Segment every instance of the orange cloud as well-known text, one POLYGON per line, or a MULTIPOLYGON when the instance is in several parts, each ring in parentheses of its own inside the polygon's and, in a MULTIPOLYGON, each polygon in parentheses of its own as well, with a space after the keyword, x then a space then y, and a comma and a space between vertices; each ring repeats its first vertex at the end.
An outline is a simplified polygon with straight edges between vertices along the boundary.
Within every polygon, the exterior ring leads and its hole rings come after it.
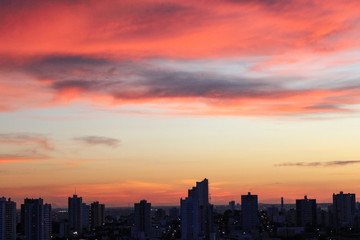
POLYGON ((26 162, 41 161, 47 159, 48 157, 44 155, 40 155, 34 154, 33 155, 27 154, 22 155, 10 154, 0 154, 0 164, 12 163, 17 162, 26 162))

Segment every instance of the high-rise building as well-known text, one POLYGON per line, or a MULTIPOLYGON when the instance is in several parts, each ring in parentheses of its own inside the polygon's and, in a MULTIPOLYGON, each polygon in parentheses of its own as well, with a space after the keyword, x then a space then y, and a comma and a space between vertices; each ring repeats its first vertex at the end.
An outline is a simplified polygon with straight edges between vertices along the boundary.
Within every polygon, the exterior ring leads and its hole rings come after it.
POLYGON ((212 206, 209 202, 208 180, 206 178, 202 181, 196 183, 196 187, 188 190, 188 197, 180 200, 181 208, 181 237, 183 240, 196 239, 202 239, 209 240, 211 236, 213 231, 212 220, 212 206))
POLYGON ((141 200, 140 203, 135 203, 134 205, 135 219, 135 232, 136 238, 140 238, 139 239, 143 238, 150 237, 151 231, 151 203, 147 203, 147 201, 145 200, 141 200))
POLYGON ((43 204, 43 199, 39 198, 40 199, 25 199, 23 204, 21 206, 21 215, 24 234, 27 240, 51 240, 51 204, 43 204))
POLYGON ((333 223, 334 223, 336 227, 349 226, 353 226, 353 222, 356 209, 356 203, 355 205, 356 199, 355 194, 350 194, 352 193, 345 194, 342 192, 338 193, 340 194, 333 194, 333 223))
POLYGON ((186 240, 198 239, 198 237, 200 233, 199 218, 199 204, 198 199, 191 197, 193 196, 188 196, 187 198, 183 199, 181 199, 180 207, 181 229, 181 239, 186 240))
POLYGON ((246 195, 242 195, 241 198, 242 221, 243 230, 248 231, 253 229, 257 229, 259 225, 258 208, 258 197, 257 195, 253 195, 252 196, 250 192, 246 195))
POLYGON ((6 199, 7 198, 4 197, 0 198, 0 240, 4 240, 5 238, 5 210, 6 212, 5 207, 6 199))
POLYGON ((105 222, 105 205, 103 204, 99 204, 99 202, 97 201, 93 203, 92 202, 90 211, 91 227, 93 229, 102 226, 105 222))
POLYGON ((89 230, 90 228, 90 206, 85 203, 82 203, 82 229, 85 230, 89 230))
POLYGON ((51 239, 52 227, 52 223, 51 208, 51 204, 45 204, 43 205, 44 213, 44 221, 43 219, 44 225, 44 239, 51 239))
POLYGON ((10 197, 7 201, 5 197, 1 197, 3 198, 0 198, 0 240, 15 240, 16 238, 16 203, 12 201, 11 201, 10 197))
POLYGON ((306 195, 303 199, 297 199, 296 202, 296 220, 297 226, 302 227, 314 227, 316 226, 317 218, 317 214, 316 199, 308 199, 306 195))
POLYGON ((83 228, 82 219, 83 218, 82 211, 82 197, 78 197, 77 195, 73 195, 72 199, 70 196, 68 199, 68 209, 69 221, 69 225, 70 231, 75 232, 79 234, 81 233, 83 228))

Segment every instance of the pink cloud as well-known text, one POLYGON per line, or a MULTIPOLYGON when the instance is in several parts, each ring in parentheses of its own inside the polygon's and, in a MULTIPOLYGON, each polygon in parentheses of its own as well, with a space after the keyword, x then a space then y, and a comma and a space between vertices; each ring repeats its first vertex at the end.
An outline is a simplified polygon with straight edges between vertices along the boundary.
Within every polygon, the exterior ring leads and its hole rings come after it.
POLYGON ((158 56, 191 58, 235 56, 254 54, 272 54, 297 49, 311 48, 315 51, 334 51, 358 47, 358 12, 359 2, 350 0, 345 2, 336 1, 324 3, 316 0, 308 1, 293 1, 286 3, 269 4, 261 1, 204 1, 190 2, 178 1, 168 2, 139 0, 130 2, 108 1, 81 1, 75 2, 59 1, 55 2, 41 1, 26 3, 19 1, 4 2, 1 9, 0 46, 0 53, 13 55, 70 54, 91 54, 112 55, 120 58, 158 56))
POLYGON ((360 23, 357 10, 360 6, 359 1, 333 2, 324 3, 317 0, 282 2, 252 1, 200 1, 194 2, 174 1, 170 3, 155 0, 126 2, 112 1, 59 1, 51 2, 39 0, 31 3, 16 1, 1 3, 0 14, 0 72, 0 111, 15 111, 27 109, 62 106, 74 102, 88 102, 104 108, 133 105, 143 108, 149 108, 175 111, 175 114, 212 115, 275 115, 329 112, 333 113, 350 112, 351 106, 359 104, 359 86, 321 87, 289 88, 277 80, 285 72, 295 79, 302 75, 300 70, 270 72, 271 79, 260 79, 220 74, 215 71, 192 73, 185 69, 176 71, 149 64, 154 57, 170 62, 176 59, 207 59, 236 57, 245 59, 251 56, 266 56, 267 60, 261 60, 246 73, 266 71, 270 67, 280 65, 284 69, 305 56, 323 53, 335 53, 340 51, 357 49, 359 45, 359 34, 357 30, 360 23))

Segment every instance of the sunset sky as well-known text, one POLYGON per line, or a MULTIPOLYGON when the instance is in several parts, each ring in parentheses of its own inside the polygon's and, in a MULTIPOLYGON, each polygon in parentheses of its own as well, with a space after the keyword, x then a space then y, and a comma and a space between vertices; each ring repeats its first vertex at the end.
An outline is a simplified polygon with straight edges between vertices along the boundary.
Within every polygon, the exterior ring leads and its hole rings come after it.
POLYGON ((68 197, 76 191, 87 202, 98 200, 109 206, 126 206, 145 198, 154 205, 176 204, 198 180, 209 178, 211 203, 224 204, 231 200, 240 201, 241 195, 250 191, 259 195, 259 201, 265 203, 279 203, 282 195, 289 204, 306 194, 320 202, 332 202, 332 193, 342 191, 360 194, 360 0, 329 1, 315 0, 284 1, 270 0, 206 0, 191 1, 125 0, 121 1, 105 0, 36 0, 32 1, 0 0, 0 196, 10 197, 20 203, 24 197, 42 198, 55 206, 66 206, 68 197))

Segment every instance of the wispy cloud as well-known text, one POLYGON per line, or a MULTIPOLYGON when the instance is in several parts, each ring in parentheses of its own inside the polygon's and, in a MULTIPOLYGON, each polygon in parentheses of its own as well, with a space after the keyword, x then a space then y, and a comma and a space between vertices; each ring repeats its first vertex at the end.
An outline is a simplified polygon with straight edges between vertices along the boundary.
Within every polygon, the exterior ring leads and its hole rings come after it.
POLYGON ((2 133, 4 134, 0 134, 0 143, 4 144, 25 145, 36 146, 46 150, 52 150, 53 148, 51 144, 49 139, 45 136, 40 134, 28 133, 2 133))
POLYGON ((73 160, 65 163, 65 166, 75 167, 79 167, 82 163, 88 162, 91 160, 82 159, 78 160, 80 159, 76 160, 73 160))
MULTIPOLYGON (((209 115, 277 115, 311 113, 332 113, 351 112, 351 106, 359 103, 360 84, 353 80, 344 81, 340 84, 323 86, 312 85, 311 81, 301 81, 301 77, 296 75, 280 76, 264 75, 255 78, 250 71, 244 70, 230 74, 210 69, 199 64, 199 69, 189 71, 187 67, 182 66, 180 61, 165 65, 155 59, 139 60, 118 60, 80 56, 48 56, 24 65, 15 67, 13 71, 22 72, 30 76, 41 88, 41 92, 45 91, 49 94, 40 96, 50 98, 44 104, 51 106, 65 104, 74 101, 85 101, 90 102, 105 109, 116 106, 135 105, 141 107, 171 111, 180 114, 209 115)), ((23 104, 11 98, 7 103, 22 108, 23 104)), ((198 62, 189 60, 188 63, 197 66, 198 62)), ((220 65, 226 68, 226 64, 220 65)), ((327 82, 328 78, 322 81, 327 82)))
POLYGON ((10 163, 17 162, 27 162, 40 161, 48 159, 49 157, 45 155, 35 154, 0 154, 0 164, 10 163))
POLYGON ((117 139, 113 138, 96 136, 82 136, 84 137, 80 137, 72 138, 77 141, 78 141, 91 145, 104 145, 112 147, 117 147, 119 146, 121 141, 117 139))
POLYGON ((359 164, 360 162, 360 160, 346 160, 342 161, 336 161, 318 162, 298 162, 290 163, 292 162, 276 164, 273 166, 280 167, 325 167, 342 166, 355 164, 359 164))

